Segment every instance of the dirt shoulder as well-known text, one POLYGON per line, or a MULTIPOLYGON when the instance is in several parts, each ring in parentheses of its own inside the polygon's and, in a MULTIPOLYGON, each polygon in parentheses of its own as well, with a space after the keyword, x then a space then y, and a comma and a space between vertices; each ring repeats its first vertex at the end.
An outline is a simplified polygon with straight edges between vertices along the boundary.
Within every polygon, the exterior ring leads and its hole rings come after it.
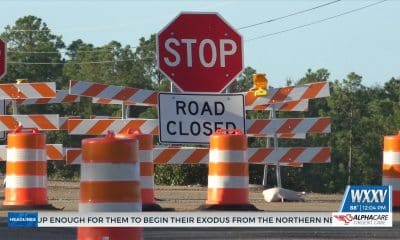
MULTIPOLYGON (((265 203, 262 193, 263 189, 259 187, 250 187, 250 203, 256 206, 258 209, 266 211, 337 211, 341 201, 342 195, 338 194, 328 194, 306 193, 305 198, 306 202, 265 203)), ((205 203, 207 196, 207 187, 197 186, 156 186, 155 190, 157 202, 162 208, 173 208, 177 211, 193 211, 205 203)), ((78 211, 79 195, 79 182, 61 181, 49 181, 48 187, 49 203, 58 208, 62 208, 66 211, 78 211)), ((4 189, 0 188, 0 199, 4 198, 4 189)), ((1 216, 6 213, 0 212, 1 216)))

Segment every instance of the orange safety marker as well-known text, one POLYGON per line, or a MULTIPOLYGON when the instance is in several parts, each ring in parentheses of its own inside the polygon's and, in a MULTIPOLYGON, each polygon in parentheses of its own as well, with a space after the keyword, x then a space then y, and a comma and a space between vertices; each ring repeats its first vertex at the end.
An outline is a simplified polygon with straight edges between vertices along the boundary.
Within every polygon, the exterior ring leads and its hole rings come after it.
POLYGON ((44 133, 40 133, 37 128, 28 128, 18 127, 15 131, 8 134, 7 139, 8 144, 7 149, 6 175, 5 192, 5 199, 2 208, 11 210, 26 209, 48 209, 55 208, 48 204, 47 183, 47 169, 46 146, 46 136, 44 133))
POLYGON ((239 129, 218 129, 210 138, 210 143, 208 183, 208 195, 206 205, 201 207, 202 209, 223 210, 257 210, 253 205, 249 204, 249 195, 248 186, 249 182, 248 171, 248 163, 246 158, 247 144, 247 138, 239 129))
MULTIPOLYGON (((80 194, 79 212, 140 212, 142 208, 140 192, 140 180, 138 158, 138 141, 135 139, 124 139, 116 138, 112 132, 109 132, 107 136, 103 138, 91 138, 82 140, 82 153, 83 157, 81 167, 80 194)), ((142 228, 124 227, 79 227, 77 233, 77 240, 89 240, 117 239, 132 240, 141 239, 142 232, 142 228)))
POLYGON ((158 211, 163 210, 159 205, 155 203, 154 176, 153 150, 153 136, 150 134, 144 134, 139 131, 136 131, 132 129, 128 129, 125 133, 115 135, 120 138, 137 139, 139 144, 139 151, 140 171, 141 189, 142 211, 158 211))
POLYGON ((263 97, 256 96, 255 92, 251 91, 244 93, 245 99, 245 104, 247 108, 253 108, 260 105, 271 104, 282 102, 302 100, 309 99, 321 98, 330 96, 329 82, 317 82, 299 86, 290 86, 278 88, 274 88, 268 89, 268 95, 263 97))
POLYGON ((382 185, 392 185, 392 204, 393 208, 400 209, 400 131, 398 135, 384 136, 384 141, 383 164, 382 185))

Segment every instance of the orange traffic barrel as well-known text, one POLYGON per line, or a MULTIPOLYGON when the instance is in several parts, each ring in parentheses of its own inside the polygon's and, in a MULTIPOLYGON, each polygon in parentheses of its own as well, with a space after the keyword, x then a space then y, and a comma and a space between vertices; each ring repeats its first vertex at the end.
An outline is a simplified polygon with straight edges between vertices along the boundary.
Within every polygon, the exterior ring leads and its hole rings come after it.
POLYGON ((7 158, 6 167, 5 190, 5 199, 2 208, 5 209, 34 209, 53 208, 48 202, 47 179, 46 135, 44 133, 40 133, 37 128, 25 128, 19 127, 13 132, 8 133, 7 138, 7 158))
POLYGON ((133 129, 129 129, 124 133, 115 135, 120 138, 137 139, 139 144, 139 148, 138 155, 140 163, 140 177, 141 191, 142 211, 158 211, 163 210, 155 201, 154 175, 153 150, 153 135, 149 134, 144 134, 139 131, 134 131, 133 129))
MULTIPOLYGON (((92 138, 82 140, 82 158, 81 169, 80 192, 79 212, 140 212, 142 207, 141 203, 140 188, 140 179, 138 159, 138 141, 135 139, 126 139, 116 138, 112 132, 109 132, 107 136, 103 138, 92 138)), ((142 232, 142 228, 126 227, 78 227, 77 240, 100 240, 107 239, 111 240, 116 239, 132 240, 141 239, 142 232)))
POLYGON ((206 205, 201 208, 220 210, 257 210, 253 205, 249 204, 249 195, 248 186, 249 182, 248 171, 248 164, 246 156, 247 146, 247 138, 239 129, 218 129, 210 138, 208 185, 208 189, 206 205))
POLYGON ((384 141, 383 164, 382 185, 392 185, 392 191, 393 195, 392 199, 392 203, 393 208, 400 208, 400 131, 398 135, 384 136, 384 141))

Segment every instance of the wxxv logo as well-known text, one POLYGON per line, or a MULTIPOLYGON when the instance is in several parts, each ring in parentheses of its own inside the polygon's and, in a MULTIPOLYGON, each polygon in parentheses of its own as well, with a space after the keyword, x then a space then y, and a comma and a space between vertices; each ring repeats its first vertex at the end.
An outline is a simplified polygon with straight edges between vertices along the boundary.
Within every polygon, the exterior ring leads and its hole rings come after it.
MULTIPOLYGON (((388 190, 386 189, 352 189, 350 190, 352 202, 355 203, 384 203, 387 195, 388 195, 388 190)), ((382 209, 380 210, 384 210, 386 209, 382 209)))
POLYGON ((341 206, 338 213, 333 213, 333 226, 368 226, 383 227, 392 226, 392 191, 391 186, 347 186, 342 202, 341 206))
POLYGON ((340 211, 343 212, 391 212, 391 186, 347 186, 342 203, 340 211))

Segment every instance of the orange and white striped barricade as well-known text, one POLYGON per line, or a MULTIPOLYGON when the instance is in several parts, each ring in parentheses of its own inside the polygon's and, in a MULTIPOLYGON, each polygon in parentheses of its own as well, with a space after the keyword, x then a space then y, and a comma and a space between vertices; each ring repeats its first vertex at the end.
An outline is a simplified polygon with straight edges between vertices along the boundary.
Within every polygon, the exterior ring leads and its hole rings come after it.
POLYGON ((279 164, 283 166, 297 166, 304 163, 311 164, 320 164, 329 163, 331 159, 331 153, 330 148, 326 147, 280 147, 276 148, 248 148, 247 153, 247 161, 251 164, 265 164, 274 165, 279 164))
POLYGON ((392 205, 395 210, 400 210, 400 131, 398 135, 384 136, 383 166, 382 181, 382 185, 392 185, 392 205))
POLYGON ((43 98, 52 98, 56 97, 55 82, 38 82, 34 83, 24 83, 4 84, 0 84, 0 99, 25 99, 32 98, 36 99, 43 98))
MULTIPOLYGON (((111 101, 106 100, 117 100, 122 101, 126 104, 140 104, 149 106, 153 106, 157 104, 157 91, 140 89, 128 87, 109 85, 101 84, 93 82, 71 80, 70 83, 70 94, 89 97, 102 98, 102 103, 111 104, 111 101)), ((245 98, 246 109, 249 110, 259 108, 256 106, 262 106, 282 102, 286 102, 319 98, 327 97, 330 95, 328 82, 318 82, 316 83, 312 83, 301 86, 291 86, 279 88, 272 88, 268 89, 269 93, 267 96, 255 96, 254 92, 252 91, 242 93, 245 98)))
POLYGON ((156 104, 155 104, 137 103, 121 101, 121 100, 108 99, 100 98, 93 97, 92 99, 92 103, 98 104, 115 105, 121 105, 123 104, 129 106, 156 106, 156 104))
POLYGON ((11 131, 21 126, 32 128, 36 128, 39 130, 59 130, 59 115, 55 114, 43 114, 45 115, 37 114, 32 114, 30 115, 0 115, 0 131, 11 131))
MULTIPOLYGON (((279 138, 305 138, 305 133, 329 133, 331 129, 331 123, 330 118, 322 117, 324 118, 283 118, 267 120, 269 119, 246 119, 247 136, 256 137, 267 137, 277 134, 279 138)), ((158 119, 147 119, 133 118, 131 119, 68 119, 68 133, 71 135, 103 135, 107 134, 107 131, 113 131, 117 133, 122 133, 128 129, 138 130, 139 131, 146 134, 159 135, 158 119)))
POLYGON ((68 91, 69 90, 56 90, 56 96, 53 98, 34 98, 20 99, 16 99, 16 103, 20 105, 24 105, 43 104, 51 104, 68 103, 80 102, 80 97, 76 95, 70 95, 68 91))
POLYGON ((68 120, 71 119, 81 119, 81 117, 79 116, 67 116, 65 117, 59 117, 59 130, 68 130, 68 120))
POLYGON ((151 134, 153 135, 158 134, 158 119, 142 119, 137 118, 133 119, 68 119, 68 135, 106 135, 108 131, 112 131, 118 133, 124 133, 127 129, 131 129, 135 131, 139 131, 145 134, 151 134))
POLYGON ((69 165, 80 165, 82 162, 82 149, 80 148, 67 148, 65 151, 66 164, 69 165))
POLYGON ((72 80, 70 83, 70 89, 69 87, 70 94, 91 97, 123 101, 126 104, 132 103, 133 104, 138 103, 142 103, 143 105, 150 106, 157 104, 157 92, 155 91, 128 87, 109 85, 102 84, 93 82, 89 82, 72 80))
MULTIPOLYGON (((46 159, 49 160, 64 160, 65 158, 64 148, 63 148, 62 144, 46 144, 46 159)), ((7 146, 5 145, 0 145, 0 161, 6 161, 7 159, 7 146)))
MULTIPOLYGON (((83 160, 81 166, 80 195, 79 212, 140 212, 142 207, 141 203, 140 188, 140 178, 138 158, 138 141, 135 139, 126 139, 116 138, 111 131, 105 138, 91 138, 82 140, 82 152, 83 160)), ((78 227, 77 240, 90 240, 117 239, 132 240, 141 239, 142 232, 142 228, 124 227, 78 227)))
POLYGON ((210 136, 210 144, 208 182, 208 191, 206 204, 200 207, 200 209, 219 210, 257 210, 254 205, 249 204, 249 192, 248 188, 249 180, 248 162, 246 160, 247 142, 247 138, 240 130, 228 129, 218 129, 215 133, 210 136))
POLYGON ((246 119, 246 126, 247 130, 246 132, 248 136, 257 136, 279 134, 319 133, 330 133, 331 129, 331 123, 330 118, 324 117, 319 118, 286 118, 264 119, 246 119))
POLYGON ((265 110, 270 111, 272 110, 272 105, 273 105, 275 111, 300 111, 298 112, 307 111, 308 109, 308 104, 309 100, 307 99, 303 99, 301 100, 291 101, 274 103, 274 104, 269 104, 250 106, 246 106, 246 110, 265 111, 265 110))
POLYGON ((272 104, 282 102, 295 101, 300 100, 320 98, 326 97, 330 96, 329 86, 329 82, 319 82, 315 83, 312 83, 300 86, 290 86, 279 88, 272 88, 268 89, 268 96, 255 96, 254 91, 250 91, 246 93, 243 93, 245 97, 245 101, 246 109, 251 109, 258 108, 255 106, 260 106, 268 104, 272 104))
POLYGON ((158 211, 162 210, 160 205, 156 204, 155 199, 154 176, 153 150, 153 135, 147 134, 143 134, 138 131, 134 131, 129 129, 124 133, 115 135, 118 137, 132 139, 137 139, 139 144, 139 151, 140 171, 141 189, 142 211, 158 211))
POLYGON ((13 132, 9 132, 7 139, 8 143, 7 150, 6 173, 5 194, 5 199, 3 203, 3 208, 12 210, 25 209, 53 209, 54 207, 48 204, 46 148, 46 135, 40 132, 36 129, 19 127, 13 132))
MULTIPOLYGON (((262 164, 275 165, 278 163, 282 166, 291 166, 300 167, 303 163, 310 164, 321 164, 330 163, 331 150, 327 147, 279 147, 277 148, 248 148, 246 154, 246 159, 249 164, 262 164)), ((163 147, 159 146, 153 149, 153 164, 208 164, 209 160, 209 148, 179 147, 163 147)), ((67 165, 80 165, 82 161, 82 150, 79 148, 68 148, 66 151, 66 157, 67 165)))
POLYGON ((65 152, 62 144, 46 144, 46 150, 47 160, 65 160, 65 152))

